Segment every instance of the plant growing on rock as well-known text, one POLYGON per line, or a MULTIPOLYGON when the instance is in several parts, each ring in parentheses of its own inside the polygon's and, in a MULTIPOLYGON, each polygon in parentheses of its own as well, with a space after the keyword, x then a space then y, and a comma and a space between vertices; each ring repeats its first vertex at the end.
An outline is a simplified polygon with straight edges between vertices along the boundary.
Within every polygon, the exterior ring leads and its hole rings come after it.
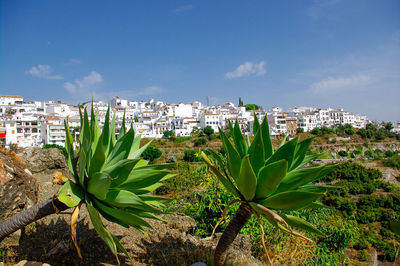
MULTIPOLYGON (((317 202, 330 187, 311 184, 330 172, 331 166, 323 166, 307 168, 301 168, 319 155, 306 155, 313 138, 309 138, 299 142, 297 137, 286 143, 284 139, 278 149, 274 150, 269 133, 268 121, 266 117, 261 125, 255 115, 253 142, 244 138, 237 123, 233 126, 229 124, 233 144, 220 129, 220 136, 227 154, 226 160, 216 153, 210 152, 215 165, 204 152, 200 153, 203 159, 220 181, 236 198, 225 209, 222 216, 235 201, 241 203, 234 217, 229 223, 222 235, 215 250, 214 259, 215 265, 223 265, 226 250, 253 213, 259 220, 261 215, 266 218, 269 223, 284 231, 301 237, 311 242, 311 240, 292 229, 297 228, 323 237, 322 232, 306 221, 298 217, 286 214, 286 212, 306 208, 318 208, 324 205, 317 202)), ((266 253, 266 248, 263 240, 263 245, 266 253)), ((223 217, 216 226, 222 221, 223 217)))
POLYGON ((172 176, 166 169, 172 164, 156 165, 147 165, 147 162, 139 157, 151 142, 140 148, 140 135, 136 137, 132 128, 126 132, 124 116, 118 138, 115 137, 115 114, 110 124, 110 108, 108 109, 103 130, 100 130, 97 118, 92 107, 90 122, 86 109, 82 112, 80 108, 81 123, 79 143, 74 150, 73 139, 66 120, 65 125, 66 137, 65 148, 67 152, 67 162, 74 180, 63 178, 65 183, 54 197, 38 204, 0 224, 0 240, 15 231, 45 216, 65 210, 69 208, 74 208, 71 218, 71 237, 77 250, 79 257, 81 257, 80 250, 77 244, 76 231, 76 223, 81 205, 85 204, 89 213, 90 219, 96 231, 104 241, 118 260, 117 253, 117 248, 128 256, 126 251, 117 238, 108 231, 103 225, 100 215, 106 219, 126 227, 131 226, 143 232, 143 227, 151 227, 143 218, 160 219, 155 215, 161 212, 163 198, 149 194, 162 185, 162 181, 172 176))

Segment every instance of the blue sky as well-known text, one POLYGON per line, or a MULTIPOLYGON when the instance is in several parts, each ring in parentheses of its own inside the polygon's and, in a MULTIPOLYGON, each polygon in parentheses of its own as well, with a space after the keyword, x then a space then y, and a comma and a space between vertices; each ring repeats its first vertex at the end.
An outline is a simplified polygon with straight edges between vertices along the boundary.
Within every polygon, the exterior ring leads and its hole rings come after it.
POLYGON ((26 1, 0 0, 0 94, 22 95, 26 100, 43 100, 60 99, 72 104, 88 100, 93 96, 95 100, 107 100, 116 95, 131 100, 147 100, 151 98, 168 102, 203 101, 209 96, 212 104, 231 101, 237 104, 239 96, 247 103, 255 103, 265 108, 303 106, 342 108, 357 113, 367 114, 371 119, 400 121, 400 1, 383 0, 265 1, 258 0, 244 1, 91 1, 46 1, 38 0, 26 1))

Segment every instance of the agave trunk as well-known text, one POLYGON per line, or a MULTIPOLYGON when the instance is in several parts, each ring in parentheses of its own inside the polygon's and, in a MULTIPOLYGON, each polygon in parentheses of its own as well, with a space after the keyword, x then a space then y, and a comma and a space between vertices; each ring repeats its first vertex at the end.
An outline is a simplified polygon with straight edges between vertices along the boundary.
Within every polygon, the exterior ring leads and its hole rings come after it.
POLYGON ((242 203, 236 213, 233 219, 229 223, 227 227, 224 231, 219 241, 215 251, 214 258, 214 262, 215 266, 220 266, 224 265, 225 257, 225 253, 228 248, 233 242, 237 235, 241 229, 246 223, 251 216, 252 212, 250 206, 246 203, 242 203))
POLYGON ((63 203, 55 199, 50 198, 50 199, 41 202, 22 212, 17 214, 5 221, 0 224, 0 241, 2 241, 5 237, 35 221, 36 221, 48 215, 56 213, 56 211, 63 211, 69 208, 63 203))

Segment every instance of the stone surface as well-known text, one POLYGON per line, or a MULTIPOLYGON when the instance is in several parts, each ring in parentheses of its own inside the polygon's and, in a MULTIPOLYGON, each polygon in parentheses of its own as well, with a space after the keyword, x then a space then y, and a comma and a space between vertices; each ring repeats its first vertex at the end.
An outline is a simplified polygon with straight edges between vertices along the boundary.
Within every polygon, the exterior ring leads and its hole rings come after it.
POLYGON ((5 151, 0 149, 0 222, 21 211, 30 207, 37 203, 39 187, 35 178, 26 171, 26 166, 18 156, 14 153, 5 151))
POLYGON ((22 150, 18 155, 25 163, 27 167, 33 174, 50 170, 59 169, 63 169, 67 168, 66 162, 64 157, 61 151, 56 148, 42 149, 39 147, 30 147, 22 150))

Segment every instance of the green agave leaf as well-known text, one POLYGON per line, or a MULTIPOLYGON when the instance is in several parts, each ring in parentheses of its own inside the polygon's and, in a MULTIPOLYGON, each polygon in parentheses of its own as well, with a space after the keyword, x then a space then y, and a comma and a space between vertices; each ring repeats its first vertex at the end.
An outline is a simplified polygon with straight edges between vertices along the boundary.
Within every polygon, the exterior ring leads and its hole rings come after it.
POLYGON ((98 212, 95 207, 94 207, 88 202, 86 202, 86 204, 90 218, 91 221, 96 231, 103 240, 107 245, 115 256, 117 256, 117 251, 116 244, 111 234, 108 230, 106 230, 102 223, 101 219, 98 212))
POLYGON ((260 124, 258 118, 254 112, 254 118, 253 131, 253 135, 255 136, 257 132, 260 127, 260 124))
POLYGON ((116 186, 124 181, 129 175, 135 166, 139 163, 140 159, 127 159, 119 161, 115 164, 110 166, 107 168, 103 169, 102 173, 103 172, 109 174, 112 180, 112 186, 116 186))
POLYGON ((252 200, 254 197, 256 189, 257 183, 257 178, 253 170, 250 162, 249 155, 246 155, 242 160, 240 168, 240 172, 239 177, 236 181, 236 184, 240 192, 247 201, 252 200))
POLYGON ((286 160, 281 160, 267 165, 261 169, 258 176, 256 192, 255 197, 257 199, 264 199, 269 194, 275 191, 281 181, 286 175, 288 165, 286 160))
POLYGON ((240 197, 240 194, 236 187, 235 187, 229 179, 222 174, 221 173, 211 162, 207 156, 204 152, 200 152, 202 153, 200 154, 202 158, 210 168, 212 171, 217 177, 219 181, 223 184, 225 188, 233 194, 238 197, 240 197))
POLYGON ((122 138, 125 135, 126 131, 125 123, 126 109, 124 109, 124 111, 121 127, 119 133, 118 139, 122 138))
POLYGON ((68 156, 67 157, 67 161, 70 172, 73 174, 75 182, 78 183, 79 183, 79 177, 76 170, 76 164, 74 151, 73 144, 73 138, 71 134, 69 129, 68 120, 64 120, 64 124, 66 135, 65 148, 68 156))
MULTIPOLYGON (((313 153, 315 154, 305 155, 305 156, 303 160, 296 168, 297 169, 301 168, 302 167, 311 161, 320 157, 322 155, 318 153, 313 153)), ((295 170, 294 167, 293 170, 295 170)))
POLYGON ((121 221, 126 224, 130 225, 131 226, 144 226, 150 228, 152 227, 145 221, 136 215, 127 211, 106 206, 106 205, 102 203, 98 200, 94 199, 94 201, 97 207, 106 213, 121 221))
POLYGON ((325 237, 324 233, 323 233, 312 225, 312 224, 306 221, 301 218, 295 216, 282 214, 283 219, 291 226, 305 231, 310 233, 315 234, 322 237, 325 237))
POLYGON ((248 154, 250 155, 250 162, 253 168, 255 174, 258 175, 259 171, 264 165, 265 161, 265 157, 264 144, 262 138, 262 128, 259 128, 248 150, 248 154))
POLYGON ((150 186, 142 188, 131 188, 127 189, 127 190, 132 192, 136 194, 136 195, 140 195, 147 194, 147 193, 155 191, 155 190, 163 185, 163 183, 159 183, 159 182, 150 186))
POLYGON ((234 133, 232 136, 237 150, 240 156, 240 158, 242 158, 246 155, 247 151, 247 147, 239 125, 238 121, 236 121, 233 131, 234 133))
POLYGON ((282 147, 285 143, 287 139, 288 135, 285 135, 281 142, 280 141, 280 146, 279 144, 278 149, 282 147))
POLYGON ((262 130, 263 142, 264 143, 265 159, 266 159, 270 158, 274 152, 274 151, 272 143, 270 136, 268 121, 268 118, 267 113, 261 125, 262 130))
POLYGON ((241 158, 239 154, 228 139, 222 130, 219 127, 219 131, 223 145, 225 149, 227 152, 228 160, 227 164, 229 173, 230 173, 234 180, 235 180, 239 177, 240 171, 241 158))
POLYGON ((109 123, 110 117, 110 107, 109 105, 106 113, 105 120, 105 121, 102 134, 103 134, 103 149, 106 155, 108 155, 110 148, 111 137, 110 128, 110 121, 109 123))
POLYGON ((112 234, 111 235, 112 237, 114 242, 120 251, 121 250, 130 260, 131 258, 128 253, 126 249, 124 248, 120 242, 117 237, 112 234))
POLYGON ((270 197, 264 200, 256 201, 260 204, 268 208, 286 211, 298 210, 317 200, 322 197, 323 193, 318 193, 302 191, 289 191, 280 193, 270 197))
POLYGON ((69 207, 74 207, 78 205, 85 197, 85 195, 83 191, 79 186, 72 182, 72 181, 68 180, 60 189, 58 192, 58 200, 62 202, 69 207))
POLYGON ((92 152, 95 151, 99 142, 100 134, 101 136, 101 131, 99 127, 97 117, 94 112, 93 104, 93 100, 92 99, 91 112, 90 128, 91 142, 91 148, 92 152))
POLYGON ((79 174, 79 182, 82 187, 84 187, 85 182, 85 178, 87 163, 87 159, 85 151, 81 147, 79 154, 78 164, 79 174))
POLYGON ((101 200, 105 199, 111 183, 111 178, 109 174, 102 172, 98 172, 94 174, 93 174, 91 178, 88 181, 87 187, 87 191, 93 195, 97 198, 101 200))
POLYGON ((310 137, 298 143, 296 149, 293 162, 289 171, 293 170, 299 167, 304 160, 307 152, 314 139, 314 137, 310 137))
POLYGON ((113 151, 114 145, 116 142, 115 126, 116 116, 116 112, 114 112, 113 115, 112 120, 110 126, 110 135, 111 133, 110 139, 111 137, 110 144, 110 148, 109 153, 111 153, 113 151))
MULTIPOLYGON (((128 159, 135 159, 139 158, 146 148, 150 145, 153 140, 153 139, 151 140, 140 148, 135 150, 134 150, 132 145, 132 149, 130 151, 130 155, 129 153, 128 159)), ((140 137, 139 139, 139 144, 140 142, 140 137)), ((135 143, 134 144, 135 146, 135 143)))
POLYGON ((113 184, 112 183, 112 188, 113 188, 117 187, 126 189, 127 188, 131 187, 137 189, 147 187, 152 185, 158 182, 168 175, 170 175, 170 171, 156 171, 148 169, 144 169, 136 168, 135 170, 131 172, 127 178, 121 183, 117 185, 113 184))
POLYGON ((128 158, 132 143, 134 139, 134 131, 130 130, 127 134, 120 138, 118 140, 110 152, 106 162, 104 165, 105 168, 115 164, 117 162, 128 158))
POLYGON ((285 144, 275 151, 275 153, 267 160, 266 165, 280 160, 284 159, 288 161, 288 164, 289 170, 292 163, 294 154, 298 139, 298 137, 295 138, 285 144))
MULTIPOLYGON (((128 153, 131 154, 132 154, 138 150, 140 146, 141 139, 141 135, 135 135, 134 141, 133 141, 130 152, 128 153)), ((139 153, 139 155, 138 158, 140 155, 139 153)))
POLYGON ((289 172, 286 176, 281 182, 276 192, 277 193, 297 188, 301 186, 317 180, 324 176, 331 171, 331 170, 333 166, 328 166, 312 167, 308 168, 300 169, 289 172))
POLYGON ((139 208, 147 204, 145 204, 145 203, 140 197, 133 193, 125 190, 116 190, 110 189, 108 192, 104 201, 110 205, 118 207, 128 207, 139 208))
POLYGON ((299 187, 298 190, 303 191, 313 192, 320 193, 326 193, 328 191, 335 190, 339 188, 335 186, 311 185, 307 185, 305 186, 299 187))
POLYGON ((85 107, 84 109, 83 116, 82 130, 80 135, 81 139, 81 150, 83 146, 83 148, 85 155, 89 155, 90 150, 91 146, 91 139, 89 122, 88 115, 85 107))
POLYGON ((234 134, 234 127, 233 127, 231 122, 232 121, 228 120, 228 124, 231 136, 235 135, 234 134))
POLYGON ((94 173, 99 172, 102 168, 106 159, 105 154, 102 143, 103 136, 102 134, 98 140, 98 145, 97 145, 94 153, 90 163, 89 174, 88 173, 89 177, 94 173))

